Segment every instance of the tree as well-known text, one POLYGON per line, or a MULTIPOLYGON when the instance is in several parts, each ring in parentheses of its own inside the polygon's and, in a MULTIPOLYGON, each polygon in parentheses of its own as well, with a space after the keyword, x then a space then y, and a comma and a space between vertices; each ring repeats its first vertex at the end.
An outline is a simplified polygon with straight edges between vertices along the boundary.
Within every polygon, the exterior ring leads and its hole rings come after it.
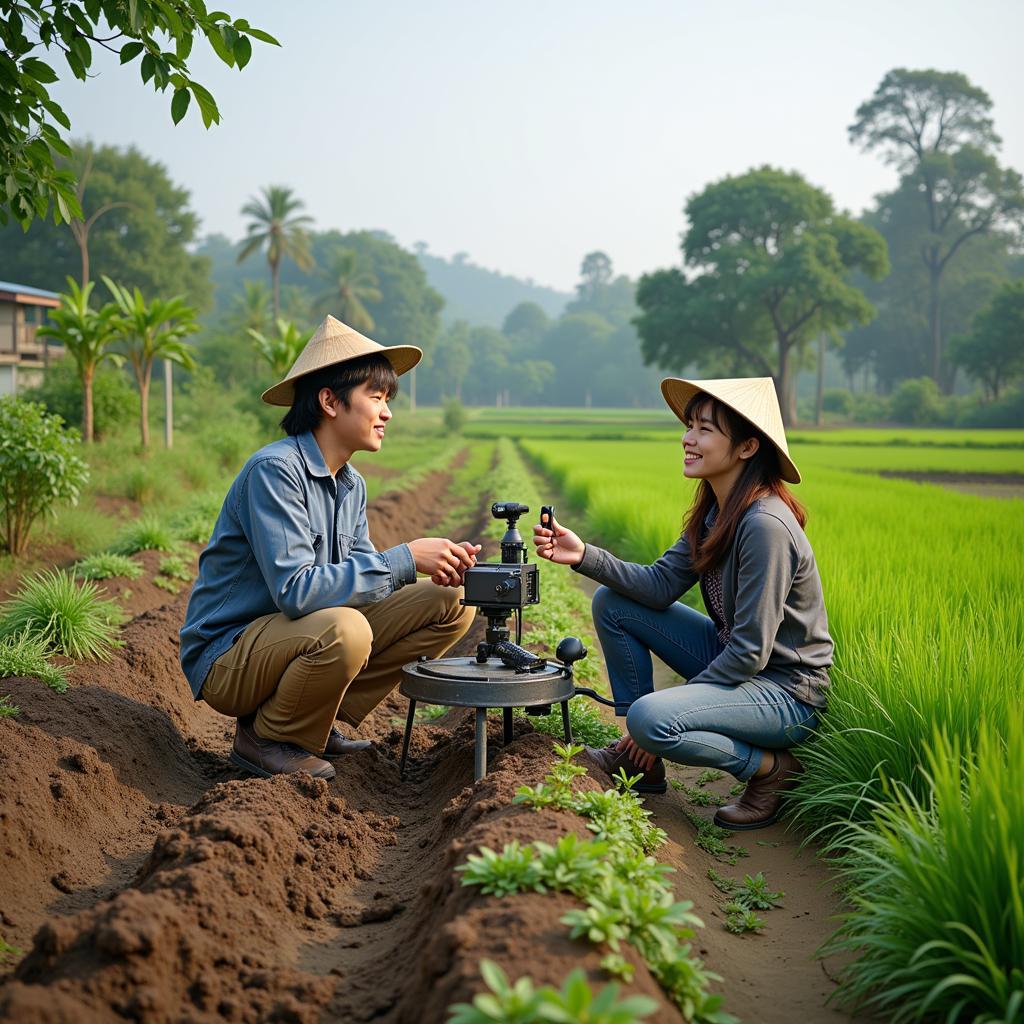
POLYGON ((271 296, 263 282, 246 280, 243 283, 243 293, 235 296, 226 319, 231 326, 247 331, 265 332, 270 319, 271 296))
POLYGON ((280 378, 285 376, 300 354, 308 338, 295 324, 283 319, 278 319, 275 326, 276 330, 269 338, 262 333, 251 328, 247 331, 254 343, 258 353, 270 367, 275 377, 280 378))
MULTIPOLYGON (((75 152, 88 162, 83 163, 86 211, 92 221, 87 234, 88 271, 97 278, 104 275, 149 294, 183 294, 191 304, 202 310, 210 300, 209 260, 192 252, 200 220, 191 208, 189 191, 173 183, 164 166, 132 148, 124 150, 109 146, 93 147, 75 142, 75 152)), ((13 223, 0 230, 0 277, 56 291, 63 290, 67 276, 81 277, 83 252, 69 227, 36 219, 26 232, 13 223)))
POLYGON ((128 359, 132 366, 140 396, 140 431, 142 448, 149 449, 148 401, 153 365, 156 359, 168 360, 190 370, 196 366, 191 347, 183 340, 198 330, 199 326, 195 321, 195 310, 184 303, 181 295, 165 300, 155 299, 148 305, 138 287, 130 292, 104 276, 104 282, 114 299, 120 314, 115 321, 116 329, 128 348, 128 359))
POLYGON ((49 322, 37 330, 38 335, 50 337, 62 344, 75 361, 83 391, 82 423, 85 443, 92 443, 94 435, 93 387, 96 370, 105 360, 121 366, 125 359, 108 347, 120 336, 116 326, 117 306, 109 302, 98 311, 90 308, 90 297, 95 283, 89 282, 80 289, 72 277, 68 277, 68 292, 60 294, 61 306, 50 313, 49 322))
POLYGON ((525 301, 517 304, 506 316, 501 329, 503 334, 510 339, 528 343, 535 342, 540 339, 548 328, 550 323, 549 318, 541 306, 534 302, 525 301))
POLYGON ((962 74, 899 68, 887 73, 871 98, 859 107, 848 136, 866 151, 879 150, 918 191, 927 215, 928 236, 920 250, 928 278, 928 312, 931 377, 949 391, 953 381, 946 371, 942 317, 942 281, 948 266, 969 239, 991 232, 1017 230, 1024 224, 1024 189, 1019 172, 1000 168, 992 152, 1000 145, 990 115, 992 100, 962 74))
POLYGON ((794 365, 817 333, 868 321, 874 310, 849 277, 856 269, 875 279, 888 270, 885 243, 878 233, 835 210, 829 195, 806 182, 800 175, 766 167, 715 182, 687 201, 686 212, 690 225, 683 241, 684 260, 694 272, 690 280, 679 270, 660 271, 641 279, 636 298, 642 313, 637 319, 645 359, 670 369, 695 361, 705 369, 763 373, 774 378, 785 423, 795 422, 794 365))
POLYGON ((1003 386, 1024 374, 1024 278, 1003 284, 988 306, 976 319, 970 334, 954 338, 951 353, 952 361, 964 367, 971 377, 981 382, 990 398, 998 401, 1003 386))
POLYGON ((333 304, 336 310, 336 317, 356 330, 367 333, 374 329, 375 321, 364 303, 378 303, 382 297, 376 276, 372 272, 361 265, 358 254, 354 250, 338 247, 331 252, 328 264, 322 276, 329 285, 317 301, 321 303, 327 302, 333 304))
POLYGON ((195 38, 204 36, 221 62, 241 70, 251 59, 251 38, 279 46, 272 36, 220 11, 208 12, 201 0, 178 0, 173 5, 162 0, 85 0, 21 0, 16 4, 6 4, 0 27, 0 164, 5 170, 5 188, 0 205, 0 223, 6 224, 11 215, 26 229, 35 217, 46 218, 51 206, 54 224, 82 217, 73 170, 58 166, 57 157, 71 158, 71 150, 60 131, 72 128, 66 113, 50 97, 46 87, 59 79, 57 72, 37 55, 38 51, 60 51, 72 75, 86 82, 95 46, 120 54, 122 66, 139 58, 140 78, 161 93, 172 87, 171 116, 175 125, 183 119, 194 97, 205 127, 221 120, 214 96, 191 76, 188 62, 195 38))
POLYGON ((265 247, 272 280, 274 321, 278 319, 281 313, 280 290, 280 269, 282 259, 287 255, 300 269, 307 270, 313 265, 309 250, 309 237, 307 228, 312 222, 311 216, 296 213, 305 206, 293 193, 292 189, 282 186, 270 186, 262 189, 262 199, 252 198, 243 206, 241 212, 252 218, 247 228, 247 237, 241 244, 237 259, 240 264, 252 253, 265 247))

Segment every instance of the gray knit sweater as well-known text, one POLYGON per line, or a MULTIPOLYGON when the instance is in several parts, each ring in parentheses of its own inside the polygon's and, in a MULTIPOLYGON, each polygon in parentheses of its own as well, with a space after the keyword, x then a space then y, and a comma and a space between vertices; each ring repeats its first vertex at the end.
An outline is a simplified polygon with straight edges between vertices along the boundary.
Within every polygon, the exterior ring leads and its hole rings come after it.
MULTIPOLYGON (((723 651, 700 673, 687 682, 736 685, 757 676, 776 682, 800 701, 819 708, 825 706, 833 651, 818 569, 810 544, 792 513, 781 499, 773 496, 755 501, 741 519, 732 545, 720 563, 724 619, 730 638, 723 651)), ((652 565, 624 562, 600 547, 588 544, 577 571, 650 608, 666 609, 699 581, 685 535, 652 565)), ((712 525, 715 513, 713 509, 704 526, 712 525)))

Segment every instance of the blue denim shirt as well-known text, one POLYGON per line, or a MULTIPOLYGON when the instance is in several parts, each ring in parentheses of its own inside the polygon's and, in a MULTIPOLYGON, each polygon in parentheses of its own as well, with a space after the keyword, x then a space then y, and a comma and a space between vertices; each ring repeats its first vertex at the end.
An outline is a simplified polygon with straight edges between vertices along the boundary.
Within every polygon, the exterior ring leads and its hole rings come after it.
POLYGON ((366 516, 366 491, 364 478, 347 463, 334 478, 311 432, 273 442, 251 456, 229 489, 209 544, 200 557, 198 578, 191 595, 180 637, 180 663, 194 695, 200 699, 202 686, 214 661, 229 649, 248 625, 261 616, 278 612, 294 619, 326 607, 369 605, 381 600, 416 579, 415 562, 406 543, 378 552, 370 541, 366 516))

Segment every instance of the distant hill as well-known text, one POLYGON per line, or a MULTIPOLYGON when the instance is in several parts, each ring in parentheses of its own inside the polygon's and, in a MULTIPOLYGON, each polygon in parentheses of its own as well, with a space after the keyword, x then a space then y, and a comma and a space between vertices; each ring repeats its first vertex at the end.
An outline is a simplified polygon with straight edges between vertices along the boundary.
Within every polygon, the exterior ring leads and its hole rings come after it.
POLYGON ((472 263, 461 253, 449 260, 430 254, 418 246, 417 257, 427 276, 430 285, 443 295, 446 302, 441 315, 446 324, 462 319, 474 324, 500 328, 507 314, 521 302, 535 302, 553 319, 559 316, 573 296, 535 283, 481 267, 472 263))

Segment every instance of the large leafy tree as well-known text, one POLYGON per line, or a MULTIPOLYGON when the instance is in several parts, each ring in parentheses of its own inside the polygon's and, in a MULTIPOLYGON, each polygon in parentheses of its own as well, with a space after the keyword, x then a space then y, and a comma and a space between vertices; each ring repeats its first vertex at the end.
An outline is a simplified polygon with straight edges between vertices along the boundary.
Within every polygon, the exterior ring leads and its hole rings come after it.
POLYGON ((128 290, 104 276, 104 282, 111 293, 120 313, 113 324, 127 347, 128 359, 132 366, 140 396, 140 433, 142 448, 148 448, 150 442, 148 412, 148 403, 153 364, 158 359, 164 359, 192 370, 196 366, 191 347, 183 340, 198 331, 199 327, 195 320, 195 311, 179 296, 147 303, 139 289, 128 290))
POLYGON ((785 423, 795 421, 794 369, 818 332, 838 330, 870 319, 874 311, 861 290, 849 281, 854 270, 878 278, 888 270, 885 241, 875 231, 836 211, 829 195, 806 182, 800 175, 766 167, 715 182, 687 201, 686 212, 690 225, 683 241, 683 257, 691 272, 689 278, 680 270, 660 271, 642 278, 636 296, 642 312, 637 319, 645 360, 676 371, 691 362, 711 371, 756 372, 774 377, 785 423))
MULTIPOLYGON (((171 180, 164 166, 135 150, 75 143, 75 154, 86 172, 83 202, 87 219, 75 228, 84 228, 88 221, 88 273, 96 277, 104 275, 149 294, 184 294, 191 305, 204 309, 210 300, 209 260, 192 252, 200 220, 190 206, 190 194, 171 180)), ((81 248, 69 227, 36 220, 25 233, 14 223, 0 230, 0 277, 59 292, 68 276, 79 278, 83 271, 81 248)))
POLYGON ((314 264, 309 249, 309 227, 312 223, 311 216, 298 212, 304 208, 304 204, 291 189, 283 186, 270 186, 262 189, 262 198, 251 198, 242 208, 242 213, 251 218, 247 228, 247 236, 240 245, 237 259, 240 264, 253 253, 265 249, 272 280, 274 321, 281 317, 280 274, 282 260, 288 256, 300 269, 307 270, 314 264))
POLYGON ((98 310, 93 310, 90 305, 90 296, 95 284, 89 282, 81 289, 70 276, 67 280, 68 291, 60 296, 61 306, 50 313, 48 322, 38 330, 38 335, 50 337, 62 344, 69 355, 74 359, 83 388, 83 407, 82 416, 84 441, 89 444, 94 440, 93 386, 97 369, 106 360, 120 366, 125 360, 109 347, 119 336, 116 324, 118 309, 113 303, 108 303, 98 310))
POLYGON ((971 377, 981 382, 990 398, 998 400, 1002 386, 1024 375, 1024 278, 1004 283, 990 303, 977 317, 970 333, 954 338, 951 351, 952 360, 965 368, 971 377))
POLYGON ((375 320, 365 305, 379 302, 382 297, 375 274, 361 263, 359 256, 355 251, 340 246, 332 250, 322 273, 326 287, 317 299, 318 304, 331 304, 336 309, 335 316, 358 331, 369 332, 374 329, 375 320))
POLYGON ((942 319, 942 283, 950 265, 970 239, 996 231, 1019 231, 1024 221, 1024 189, 1020 173, 1000 167, 994 155, 1000 141, 991 118, 992 101, 986 92, 971 83, 964 74, 899 68, 887 73, 871 98, 858 108, 848 136, 866 150, 877 150, 898 169, 906 182, 917 191, 927 218, 927 234, 920 247, 920 257, 927 272, 930 373, 937 384, 948 389, 953 385, 945 359, 945 336, 942 319))
POLYGON ((27 228, 35 217, 44 218, 52 210, 54 224, 82 217, 73 170, 57 162, 72 155, 63 133, 71 130, 69 118, 46 89, 61 76, 42 56, 52 54, 77 78, 86 82, 96 47, 118 53, 122 65, 136 61, 142 81, 161 92, 171 90, 170 114, 175 125, 185 116, 193 99, 207 128, 221 120, 214 96, 192 76, 189 61, 194 40, 204 36, 218 58, 230 67, 244 68, 252 56, 252 39, 278 45, 272 36, 222 11, 209 11, 201 0, 35 0, 19 0, 0 8, 0 166, 4 178, 0 195, 0 224, 12 217, 27 228))

